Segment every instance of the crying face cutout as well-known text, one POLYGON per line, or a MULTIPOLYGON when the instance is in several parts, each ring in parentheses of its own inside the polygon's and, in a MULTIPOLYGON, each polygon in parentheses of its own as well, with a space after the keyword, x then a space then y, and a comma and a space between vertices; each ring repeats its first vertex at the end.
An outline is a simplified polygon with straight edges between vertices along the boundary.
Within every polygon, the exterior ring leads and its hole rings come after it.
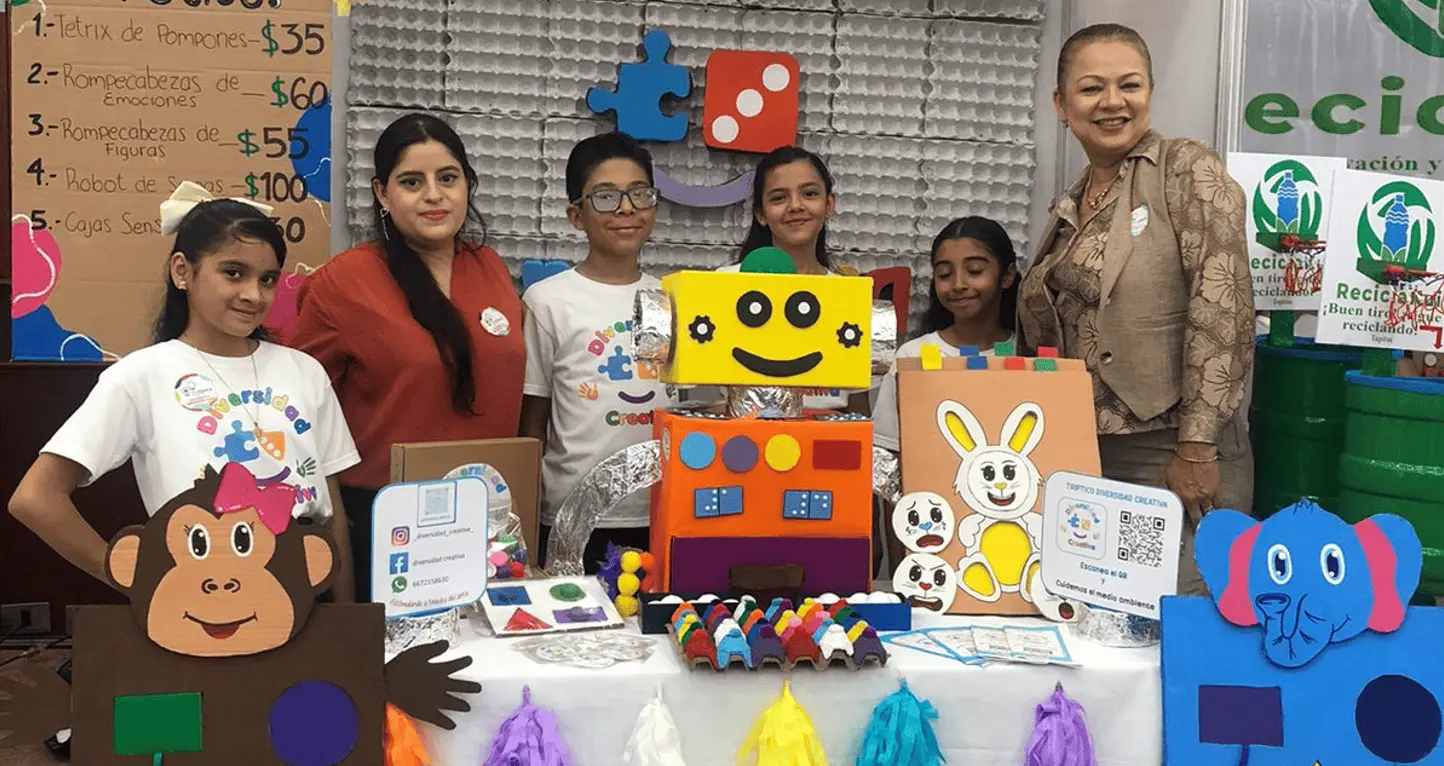
POLYGON ((944 548, 955 531, 955 515, 948 502, 938 494, 927 492, 915 492, 901 497, 892 514, 893 531, 905 547, 914 552, 936 553, 944 548))
POLYGON ((924 553, 915 553, 904 558, 895 573, 893 580, 894 591, 912 607, 943 614, 950 606, 957 592, 956 574, 951 566, 938 556, 924 553))

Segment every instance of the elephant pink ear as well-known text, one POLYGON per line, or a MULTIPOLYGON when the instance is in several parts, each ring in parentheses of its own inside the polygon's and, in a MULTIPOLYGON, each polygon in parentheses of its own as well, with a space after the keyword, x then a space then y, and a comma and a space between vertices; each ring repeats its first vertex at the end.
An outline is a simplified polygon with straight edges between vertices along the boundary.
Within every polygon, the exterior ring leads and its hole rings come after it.
POLYGON ((1368 628, 1376 632, 1391 632, 1399 628, 1405 618, 1405 608, 1398 595, 1395 581, 1398 562, 1393 546, 1383 531, 1372 520, 1366 519, 1354 525, 1368 562, 1373 598, 1373 606, 1369 617, 1368 628))
POLYGON ((1227 585, 1218 600, 1219 613, 1230 623, 1244 627, 1256 625, 1258 621, 1249 591, 1249 562, 1255 542, 1261 528, 1261 524, 1254 524, 1235 539, 1229 550, 1227 585))

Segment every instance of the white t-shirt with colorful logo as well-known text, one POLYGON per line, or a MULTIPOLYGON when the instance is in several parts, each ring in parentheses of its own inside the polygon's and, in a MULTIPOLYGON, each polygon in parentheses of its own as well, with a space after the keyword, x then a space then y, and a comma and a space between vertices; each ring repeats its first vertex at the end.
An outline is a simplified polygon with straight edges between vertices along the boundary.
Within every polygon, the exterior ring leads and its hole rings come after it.
MULTIPOLYGON (((895 361, 878 387, 878 396, 873 408, 874 444, 896 452, 900 451, 897 376, 897 367, 895 361)), ((960 349, 943 340, 939 332, 931 332, 902 344, 895 353, 895 358, 915 358, 920 356, 922 347, 929 344, 937 346, 942 356, 960 357, 960 349)), ((988 357, 993 356, 993 348, 980 349, 980 355, 988 357)))
POLYGON ((191 488, 208 465, 218 470, 228 462, 243 463, 262 485, 284 483, 296 487, 295 517, 326 521, 333 513, 325 479, 361 462, 330 381, 320 363, 300 351, 264 342, 249 357, 222 357, 205 354, 177 339, 134 351, 104 371, 86 400, 41 450, 80 463, 89 473, 86 485, 131 459, 144 505, 152 515, 174 497, 191 488))
MULTIPOLYGON (((596 282, 570 269, 532 285, 522 298, 527 310, 525 329, 527 360, 523 391, 527 395, 551 399, 549 436, 543 463, 543 524, 553 524, 561 504, 583 477, 603 459, 627 447, 652 439, 652 411, 676 404, 675 388, 662 383, 658 366, 633 359, 632 326, 636 291, 661 288, 660 280, 647 274, 631 285, 613 285, 596 282)), ((647 526, 650 520, 649 493, 637 492, 609 511, 596 526, 610 528, 647 526)))

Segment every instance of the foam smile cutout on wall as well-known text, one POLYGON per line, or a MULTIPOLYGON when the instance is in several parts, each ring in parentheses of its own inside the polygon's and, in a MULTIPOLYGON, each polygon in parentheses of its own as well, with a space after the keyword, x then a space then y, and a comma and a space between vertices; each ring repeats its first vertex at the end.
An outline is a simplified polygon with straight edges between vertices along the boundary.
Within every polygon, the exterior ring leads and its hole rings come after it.
POLYGON ((1299 667, 1313 661, 1329 644, 1346 641, 1368 630, 1383 633, 1398 630, 1405 616, 1405 607, 1420 582, 1423 549, 1412 525, 1396 515, 1378 514, 1352 525, 1312 502, 1303 500, 1260 522, 1234 510, 1216 510, 1205 516, 1196 534, 1196 561, 1222 616, 1233 625, 1264 627, 1263 651, 1276 666, 1299 667))

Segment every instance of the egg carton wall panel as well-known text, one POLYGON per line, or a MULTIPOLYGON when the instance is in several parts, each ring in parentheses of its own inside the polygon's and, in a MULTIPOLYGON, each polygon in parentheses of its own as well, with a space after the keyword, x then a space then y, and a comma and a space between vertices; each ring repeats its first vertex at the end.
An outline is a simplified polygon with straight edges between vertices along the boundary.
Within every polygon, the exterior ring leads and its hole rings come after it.
POLYGON ((920 170, 922 143, 917 139, 881 136, 834 135, 827 140, 826 155, 837 187, 838 208, 829 228, 836 246, 851 250, 867 250, 889 252, 906 252, 912 248, 917 230, 916 221, 922 210, 921 197, 927 192, 920 170))
POLYGON ((574 239, 584 239, 585 234, 573 228, 567 216, 568 196, 565 183, 567 160, 574 146, 583 139, 610 130, 611 126, 598 119, 550 118, 544 121, 542 146, 543 184, 539 208, 540 214, 539 230, 544 236, 574 239))
POLYGON ((934 235, 952 219, 969 215, 989 217, 1003 225, 1013 239, 1021 259, 1027 251, 1028 212, 1035 157, 1031 148, 986 143, 927 140, 923 146, 922 175, 927 185, 922 216, 919 221, 919 234, 934 235))
POLYGON ((451 0, 447 13, 446 76, 445 106, 448 110, 515 115, 541 115, 545 103, 546 85, 554 57, 548 29, 548 3, 535 0, 451 0))
POLYGON ((766 49, 791 54, 798 60, 800 76, 799 113, 798 125, 800 130, 817 131, 827 130, 830 126, 832 96, 838 69, 835 44, 836 30, 836 14, 828 13, 769 10, 748 10, 742 18, 743 35, 750 40, 766 40, 766 49))
POLYGON ((439 108, 444 104, 446 47, 446 0, 368 0, 357 4, 351 16, 352 36, 351 64, 347 96, 349 104, 355 106, 393 106, 423 108, 439 108))
POLYGON ((1034 90, 1038 69, 1041 41, 1041 29, 1028 25, 938 20, 931 25, 931 71, 928 77, 929 94, 925 108, 925 133, 931 137, 1031 145, 1034 116, 1034 90))
POLYGON ((934 13, 940 16, 970 18, 995 18, 1034 22, 1042 22, 1045 16, 1045 0, 932 0, 934 13))
POLYGON ((877 14, 893 16, 916 16, 925 17, 931 15, 931 0, 837 0, 837 4, 840 11, 845 14, 877 14))
POLYGON ((511 236, 540 234, 540 207, 544 192, 543 123, 537 119, 497 115, 460 114, 452 117, 452 124, 463 139, 479 178, 472 196, 475 205, 486 219, 491 233, 511 236))
POLYGON ((831 13, 836 11, 836 0, 739 0, 740 4, 748 8, 763 10, 793 10, 827 12, 831 13))
POLYGON ((852 15, 844 15, 837 22, 836 53, 839 64, 836 90, 833 96, 831 127, 834 131, 857 134, 917 136, 922 134, 930 66, 927 56, 929 22, 924 19, 852 15))
MULTIPOLYGON (((693 131, 684 142, 648 146, 656 168, 674 180, 694 187, 713 187, 729 182, 751 169, 756 159, 749 155, 711 150, 706 147, 699 132, 693 131)), ((747 220, 745 204, 716 208, 689 208, 664 200, 659 204, 653 240, 728 246, 741 241, 747 220)))
POLYGON ((637 61, 644 30, 644 7, 641 3, 623 2, 619 0, 551 0, 548 6, 548 32, 551 48, 551 61, 546 81, 545 112, 551 116, 590 118, 594 114, 586 105, 587 92, 593 87, 611 90, 615 89, 619 63, 637 61))
POLYGON ((365 239, 375 234, 374 226, 372 179, 375 175, 374 162, 374 150, 380 134, 392 121, 405 114, 407 110, 358 106, 353 106, 346 110, 346 148, 348 158, 346 192, 346 223, 353 232, 353 239, 365 239))

